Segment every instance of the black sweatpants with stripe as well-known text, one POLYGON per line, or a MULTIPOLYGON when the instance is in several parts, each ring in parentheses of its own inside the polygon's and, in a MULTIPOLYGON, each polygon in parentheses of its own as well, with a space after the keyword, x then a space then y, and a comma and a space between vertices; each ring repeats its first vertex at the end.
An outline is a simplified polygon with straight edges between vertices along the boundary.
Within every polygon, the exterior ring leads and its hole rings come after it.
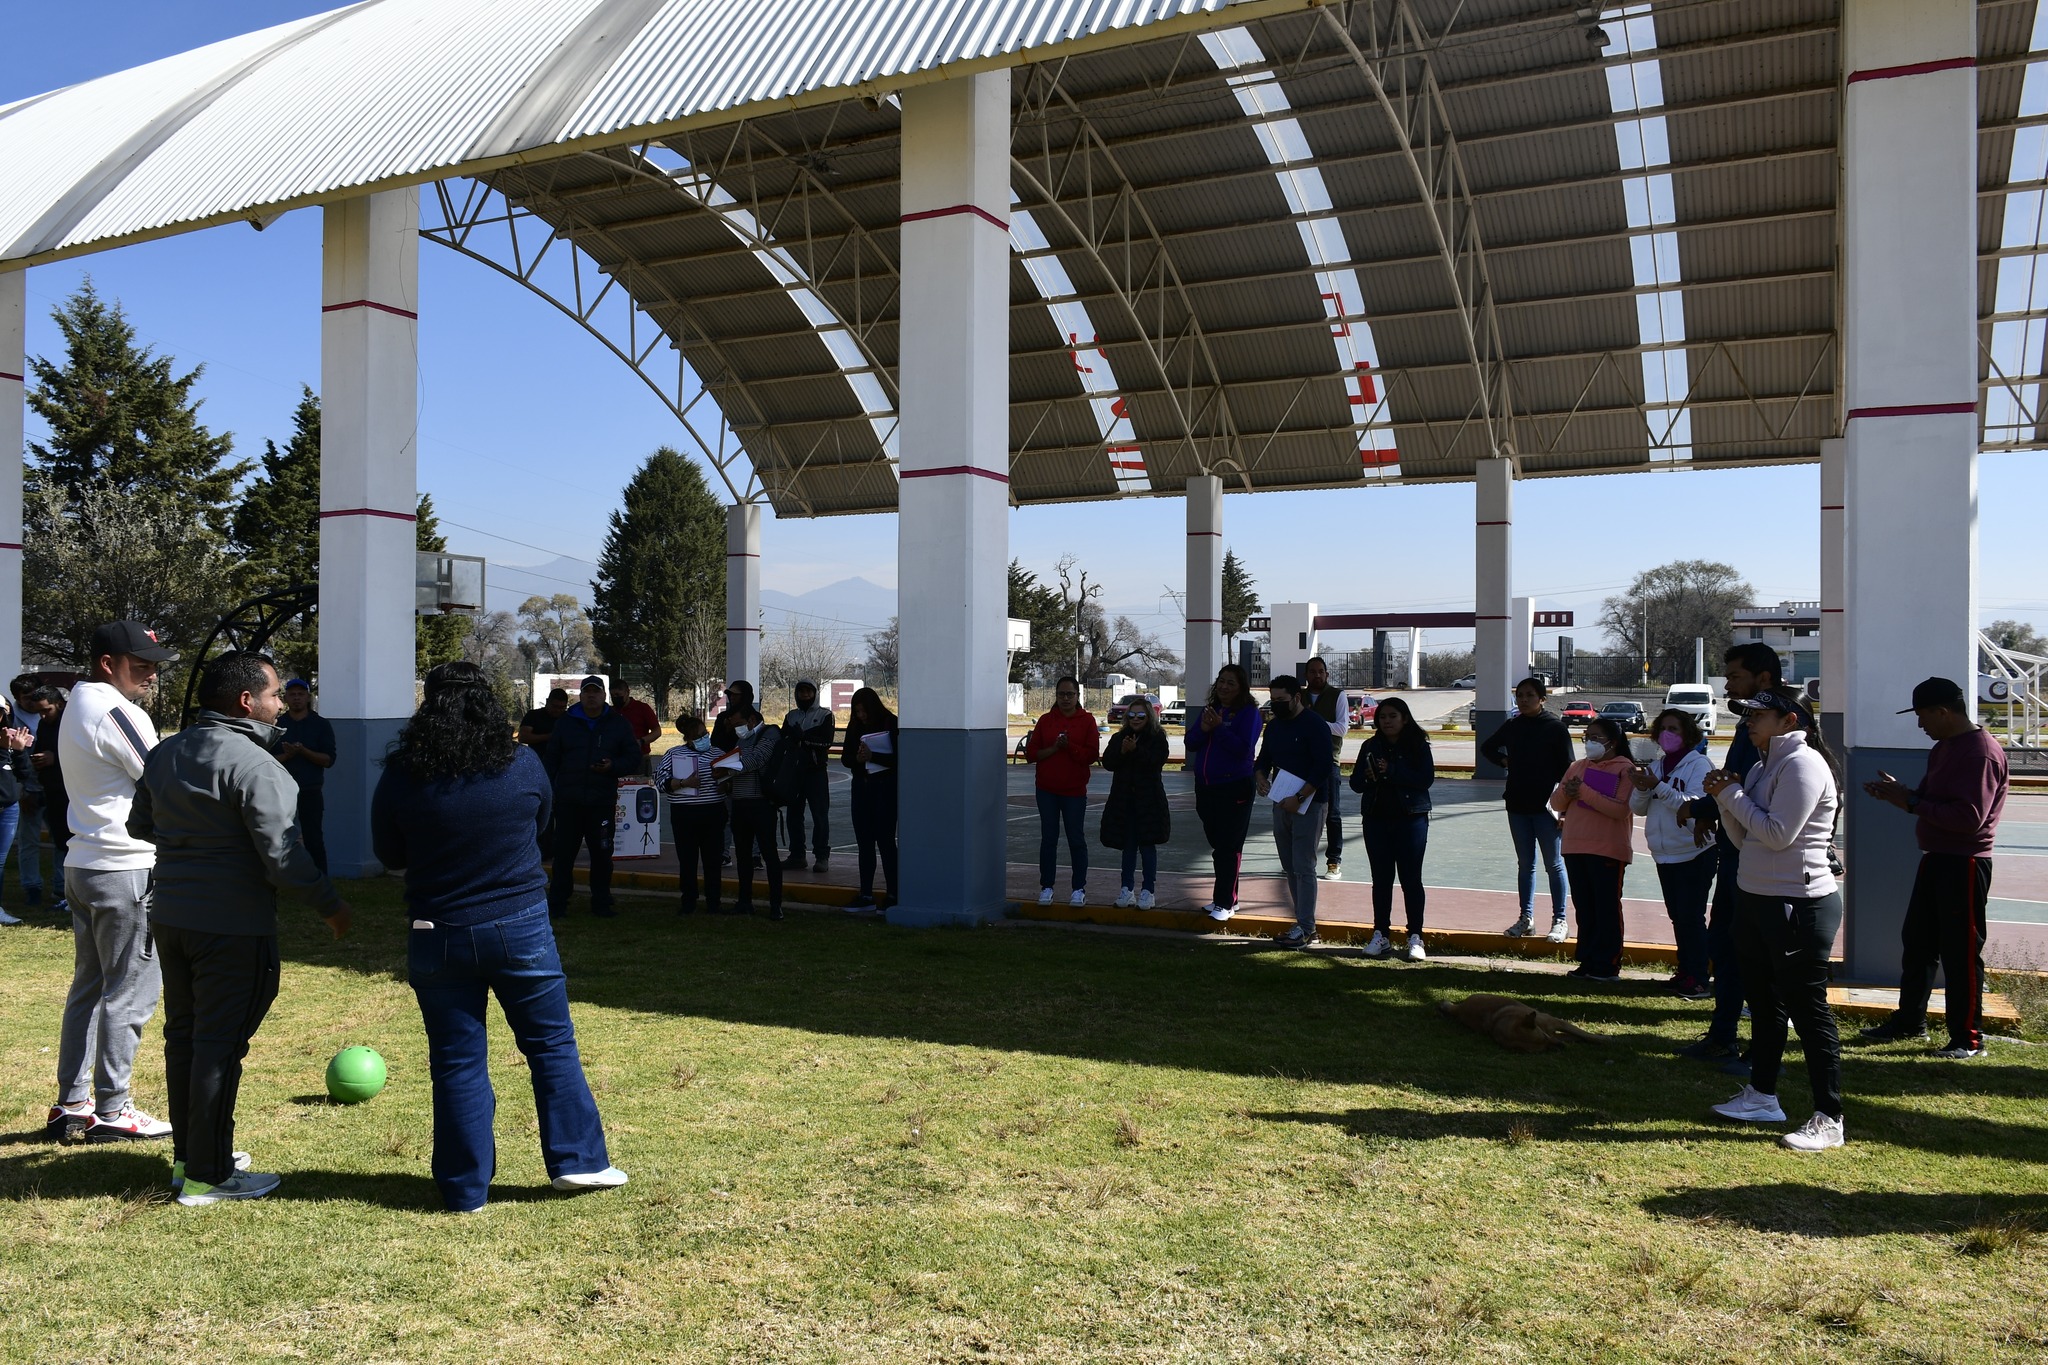
POLYGON ((1987 857, 1931 852, 1922 854, 1902 929, 1903 950, 1898 1019, 1903 1028, 1923 1029, 1937 967, 1943 972, 1949 1045, 1977 1049, 1983 1048, 1984 945, 1992 863, 1987 857))

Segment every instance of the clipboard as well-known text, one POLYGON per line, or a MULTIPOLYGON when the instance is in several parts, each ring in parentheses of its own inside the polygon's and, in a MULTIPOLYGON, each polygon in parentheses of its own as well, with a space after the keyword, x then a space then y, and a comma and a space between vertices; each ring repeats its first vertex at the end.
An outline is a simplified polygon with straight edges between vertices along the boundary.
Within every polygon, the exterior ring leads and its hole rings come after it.
POLYGON ((1288 771, 1281 769, 1275 772, 1268 794, 1268 799, 1276 804, 1299 794, 1306 788, 1307 784, 1303 779, 1288 771))
POLYGON ((1622 779, 1619 775, 1594 767, 1587 767, 1581 771, 1580 777, 1585 788, 1610 799, 1616 799, 1621 789, 1622 779))
POLYGON ((889 733, 884 731, 860 736, 858 743, 866 747, 871 755, 870 759, 865 765, 865 771, 870 774, 877 774, 888 770, 886 766, 873 761, 872 755, 881 754, 893 754, 893 742, 889 733))

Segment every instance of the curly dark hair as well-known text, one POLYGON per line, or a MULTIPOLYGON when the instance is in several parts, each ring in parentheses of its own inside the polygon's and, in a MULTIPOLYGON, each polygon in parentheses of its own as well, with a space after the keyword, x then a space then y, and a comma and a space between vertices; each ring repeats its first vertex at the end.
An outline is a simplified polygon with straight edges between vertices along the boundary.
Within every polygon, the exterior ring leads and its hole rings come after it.
POLYGON ((473 662, 456 661, 439 664, 426 674, 424 700, 401 732, 383 761, 420 781, 500 773, 510 766, 518 750, 509 717, 482 669, 473 662))

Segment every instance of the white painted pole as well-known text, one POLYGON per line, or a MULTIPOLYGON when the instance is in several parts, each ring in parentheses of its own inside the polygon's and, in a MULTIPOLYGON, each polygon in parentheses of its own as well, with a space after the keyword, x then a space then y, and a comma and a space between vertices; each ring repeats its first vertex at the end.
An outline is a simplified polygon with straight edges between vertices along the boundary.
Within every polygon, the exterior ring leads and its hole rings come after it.
POLYGON ((1830 746, 1845 747, 1845 718, 1850 686, 1845 608, 1847 584, 1846 504, 1847 446, 1842 438, 1832 438, 1821 441, 1820 530, 1820 722, 1830 746))
POLYGON ((1411 627, 1408 632, 1407 687, 1411 690, 1419 689, 1422 685, 1422 664, 1423 630, 1418 627, 1411 627))
MULTIPOLYGON (((1507 457, 1479 460, 1475 470, 1475 665, 1477 684, 1474 706, 1475 731, 1481 740, 1504 722, 1512 707, 1513 668, 1512 633, 1512 540, 1513 464, 1507 457)), ((1477 759, 1479 777, 1499 777, 1500 772, 1482 756, 1477 759)))
MULTIPOLYGON (((0 680, 18 673, 22 659, 22 559, 23 525, 22 502, 24 443, 26 270, 0 273, 0 670, 0 680)), ((21 837, 33 837, 27 830, 21 837)))
POLYGON ((889 918, 907 924, 973 923, 1001 916, 1005 903, 1007 785, 1006 662, 1009 483, 1009 257, 1010 74, 1003 70, 914 87, 902 93, 901 256, 918 267, 904 272, 901 289, 899 519, 900 708, 899 809, 903 838, 900 897, 889 918))
POLYGON ((745 503, 726 508, 727 565, 726 582, 727 616, 726 647, 726 683, 743 680, 754 684, 758 701, 762 684, 760 677, 762 642, 760 583, 761 520, 759 504, 745 503))
POLYGON ((1844 737, 1848 753, 1848 976, 1862 981, 1895 979, 1906 891, 1913 882, 1915 851, 1898 815, 1861 794, 1861 784, 1883 769, 1912 785, 1924 771, 1926 742, 1905 708, 1913 684, 1930 675, 1954 679, 1974 705, 1976 600, 1977 208, 1977 7, 1973 0, 1846 0, 1843 11, 1843 266, 1845 397, 1844 737))
POLYGON ((1224 661, 1221 628, 1221 601, 1223 556, 1221 479, 1213 475, 1195 475, 1187 479, 1184 492, 1187 527, 1186 555, 1185 692, 1190 700, 1204 698, 1224 661))
POLYGON ((380 870, 368 840, 368 806, 379 756, 413 710, 415 670, 416 456, 418 369, 417 189, 402 189, 345 200, 326 207, 323 252, 321 363, 322 431, 318 708, 335 726, 340 753, 326 780, 326 832, 331 869, 337 876, 372 875, 380 870))

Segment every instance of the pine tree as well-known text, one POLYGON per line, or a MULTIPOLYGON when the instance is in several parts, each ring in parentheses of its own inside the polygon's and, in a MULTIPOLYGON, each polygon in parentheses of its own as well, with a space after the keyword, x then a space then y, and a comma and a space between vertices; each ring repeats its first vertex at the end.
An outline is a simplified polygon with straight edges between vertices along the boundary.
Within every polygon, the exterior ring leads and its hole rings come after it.
POLYGON ((1255 582, 1231 550, 1227 549, 1221 571, 1221 631, 1234 647, 1235 637, 1243 632, 1246 620, 1262 608, 1255 586, 1255 582))
MULTIPOLYGON (((436 664, 462 658, 462 643, 472 627, 470 617, 458 615, 429 615, 416 617, 416 675, 422 677, 436 664)), ((419 495, 416 511, 416 549, 421 552, 447 552, 447 539, 438 531, 438 519, 429 493, 419 495)))
POLYGON ((148 493, 166 497, 217 532, 225 532, 235 486, 251 466, 230 461, 232 436, 212 434, 198 419, 199 402, 190 396, 204 366, 176 376, 172 360, 136 343, 135 331, 118 304, 103 301, 89 279, 51 315, 65 338, 66 356, 62 365, 38 356, 29 362, 35 382, 27 401, 50 429, 48 443, 29 443, 37 477, 75 497, 98 485, 123 493, 148 493))
MULTIPOLYGON (((309 387, 302 387, 302 397, 293 414, 293 433, 282 448, 267 439, 256 477, 246 485, 229 519, 229 543, 241 563, 242 597, 318 582, 321 424, 319 399, 309 387)), ((317 616, 309 613, 285 625, 271 637, 268 647, 288 676, 313 676, 318 668, 317 616)))
POLYGON ((614 664, 644 677, 655 696, 657 709, 666 712, 671 687, 694 688, 722 674, 726 577, 723 543, 724 510, 697 466, 670 447, 661 447, 649 457, 624 490, 622 510, 614 511, 600 556, 590 619, 597 648, 614 664))

